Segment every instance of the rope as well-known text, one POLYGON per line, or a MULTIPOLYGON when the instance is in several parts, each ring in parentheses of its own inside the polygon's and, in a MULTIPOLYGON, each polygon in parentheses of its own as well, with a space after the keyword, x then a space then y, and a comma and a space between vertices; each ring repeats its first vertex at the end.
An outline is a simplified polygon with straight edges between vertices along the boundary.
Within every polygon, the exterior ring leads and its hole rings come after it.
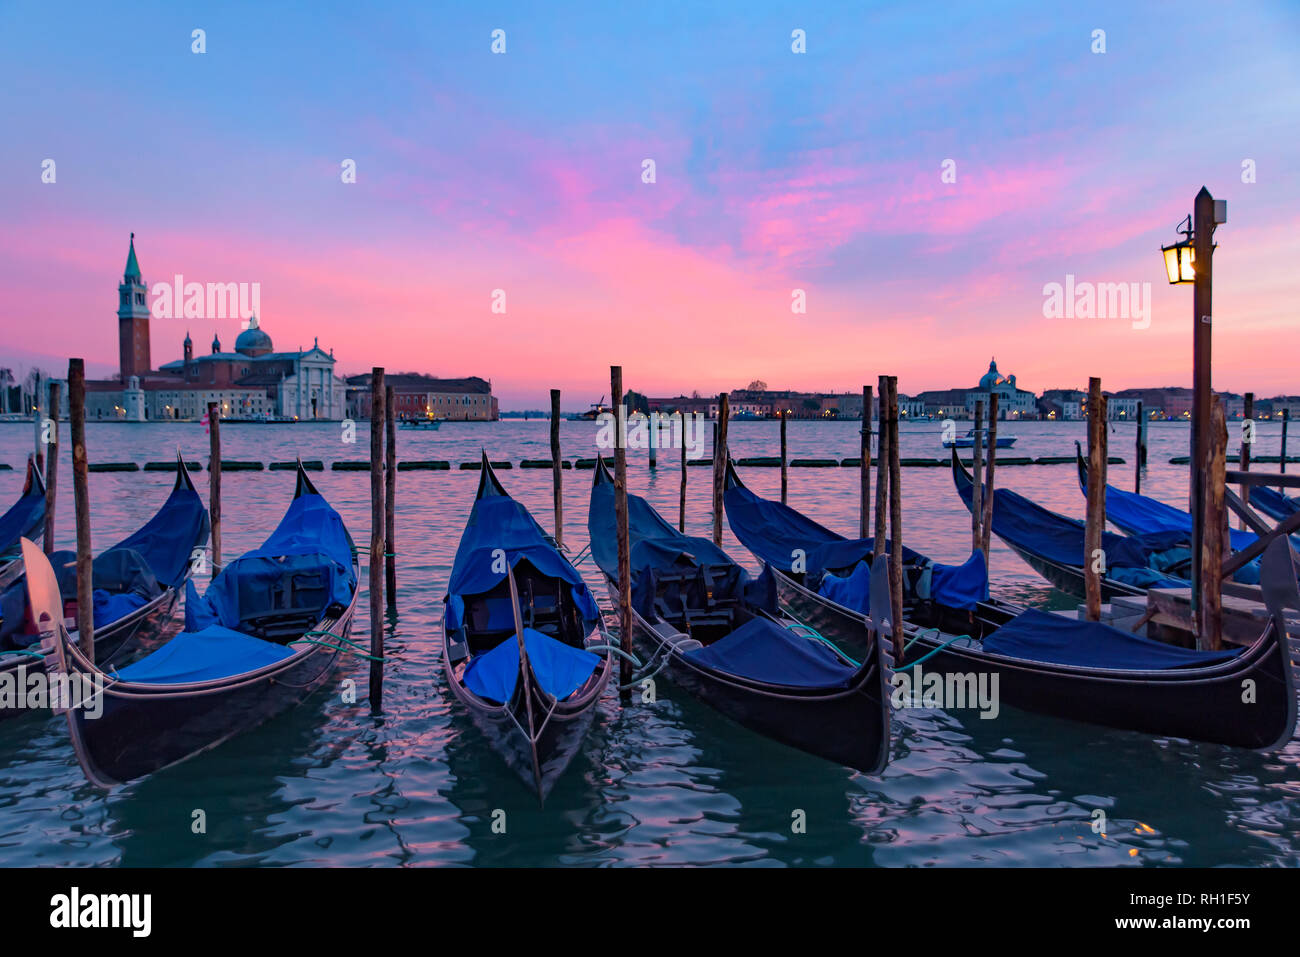
POLYGON ((941 644, 920 658, 906 664, 894 668, 894 672, 905 671, 927 660, 947 647, 957 641, 964 639, 971 639, 970 635, 958 635, 941 644))
POLYGON ((856 668, 860 668, 862 663, 848 655, 834 643, 809 625, 801 622, 792 622, 786 625, 787 629, 799 636, 819 641, 856 668))
POLYGON ((375 656, 365 652, 357 642, 347 638, 328 631, 310 631, 304 633, 302 637, 287 644, 291 646, 304 643, 315 645, 339 652, 347 652, 368 661, 375 662, 383 662, 388 659, 383 656, 375 656), (316 640, 320 637, 334 638, 342 644, 335 645, 327 641, 316 640))
POLYGON ((24 655, 32 657, 43 660, 48 656, 37 652, 28 650, 6 650, 4 651, 0 651, 0 656, 9 655, 24 655))

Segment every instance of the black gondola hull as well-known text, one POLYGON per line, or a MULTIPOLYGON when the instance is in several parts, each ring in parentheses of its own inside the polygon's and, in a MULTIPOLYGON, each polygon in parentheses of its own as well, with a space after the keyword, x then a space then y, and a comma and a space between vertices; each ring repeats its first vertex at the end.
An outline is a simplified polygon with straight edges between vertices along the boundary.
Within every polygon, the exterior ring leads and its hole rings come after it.
MULTIPOLYGON (((1151 672, 1125 672, 1057 667, 980 653, 950 646, 937 652, 920 667, 931 672, 998 675, 998 702, 1025 711, 1124 730, 1253 749, 1272 749, 1286 743, 1294 730, 1294 693, 1283 669, 1293 669, 1289 639, 1278 640, 1271 628, 1269 634, 1228 664, 1211 668, 1179 669, 1151 672)), ((921 636, 909 650, 905 661, 914 661, 935 650, 941 641, 921 636)))
MULTIPOLYGON (((168 685, 130 685, 133 696, 128 699, 114 697, 111 685, 103 695, 102 714, 92 719, 85 708, 72 708, 67 711, 74 741, 89 779, 102 786, 131 781, 167 767, 212 748, 296 706, 329 681, 337 665, 339 652, 315 645, 276 666, 254 674, 204 684, 203 693, 181 692, 168 685)), ((351 630, 351 610, 346 621, 327 629, 347 637, 351 630)))
POLYGON ((673 683, 743 727, 801 751, 870 774, 878 773, 887 765, 889 746, 889 715, 879 654, 872 643, 866 662, 846 689, 800 688, 765 685, 703 667, 675 650, 655 626, 633 611, 633 647, 642 660, 661 661, 664 654, 669 656, 663 672, 673 683))
MULTIPOLYGON (((168 589, 148 604, 137 609, 113 624, 95 633, 95 653, 97 665, 105 669, 121 666, 142 652, 151 650, 158 645, 173 621, 180 593, 175 589, 168 589)), ((45 669, 40 659, 14 655, 0 659, 0 681, 12 680, 5 674, 16 674, 20 667, 29 672, 35 669, 45 669)), ((33 712, 31 708, 0 704, 0 721, 33 712)))
POLYGON ((536 679, 530 675, 526 682, 521 675, 514 698, 507 705, 497 706, 475 695, 464 686, 449 655, 449 644, 444 632, 442 660, 445 679, 457 701, 465 708, 473 723, 493 750, 543 802, 579 751, 594 720, 597 704, 609 680, 612 669, 612 658, 607 654, 602 658, 599 670, 568 700, 556 702, 539 689, 536 679), (524 696, 524 686, 531 690, 532 721, 541 724, 534 746, 525 730, 530 727, 529 699, 524 696))

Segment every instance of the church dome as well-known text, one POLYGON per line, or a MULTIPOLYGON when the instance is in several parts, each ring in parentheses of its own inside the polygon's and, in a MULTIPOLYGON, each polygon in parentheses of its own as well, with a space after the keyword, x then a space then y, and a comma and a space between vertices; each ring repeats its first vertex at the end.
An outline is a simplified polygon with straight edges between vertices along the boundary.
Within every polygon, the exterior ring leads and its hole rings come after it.
POLYGON ((268 334, 260 329, 258 318, 254 314, 249 321, 249 328, 240 333, 235 342, 235 351, 241 354, 249 356, 259 356, 273 351, 272 341, 268 334))
POLYGON ((979 387, 980 390, 988 391, 1000 385, 1008 384, 1008 379, 1002 377, 998 371, 995 361, 991 360, 988 372, 980 378, 979 387))

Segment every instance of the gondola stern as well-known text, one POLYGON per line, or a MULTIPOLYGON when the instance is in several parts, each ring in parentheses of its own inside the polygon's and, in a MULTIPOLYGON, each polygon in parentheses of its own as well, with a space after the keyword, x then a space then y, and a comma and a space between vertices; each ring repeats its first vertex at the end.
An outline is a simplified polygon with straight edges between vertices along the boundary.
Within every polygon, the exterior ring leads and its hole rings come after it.
POLYGON ((295 486, 294 499, 300 498, 305 495, 321 495, 308 476, 305 469, 300 454, 296 460, 296 482, 295 486))
POLYGON ((196 492, 195 486, 189 472, 188 464, 184 457, 182 450, 178 444, 176 451, 177 463, 177 476, 173 488, 173 492, 185 489, 196 492))
POLYGON ((1076 464, 1078 483, 1081 491, 1086 497, 1088 485, 1088 467, 1082 451, 1081 443, 1077 440, 1075 441, 1076 457, 1076 464))
POLYGON ((604 461, 604 457, 598 454, 596 460, 593 479, 593 487, 608 484, 612 485, 614 481, 613 477, 604 461))

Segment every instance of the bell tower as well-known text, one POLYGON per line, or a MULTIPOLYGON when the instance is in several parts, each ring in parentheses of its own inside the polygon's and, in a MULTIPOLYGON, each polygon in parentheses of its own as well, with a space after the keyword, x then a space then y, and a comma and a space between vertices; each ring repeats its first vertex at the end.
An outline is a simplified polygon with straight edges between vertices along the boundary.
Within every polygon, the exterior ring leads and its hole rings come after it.
POLYGON ((149 325, 150 312, 147 302, 147 287, 142 278, 135 251, 132 232, 129 254, 122 282, 119 286, 119 335, 120 379, 126 383, 134 375, 142 380, 152 370, 149 325))

